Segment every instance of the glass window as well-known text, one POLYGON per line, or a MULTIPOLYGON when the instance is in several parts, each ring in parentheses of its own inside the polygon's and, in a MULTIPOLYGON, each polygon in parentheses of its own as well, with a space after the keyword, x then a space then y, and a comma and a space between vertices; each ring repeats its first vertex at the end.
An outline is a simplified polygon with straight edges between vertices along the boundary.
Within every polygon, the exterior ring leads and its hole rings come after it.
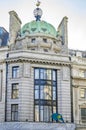
POLYGON ((47 75, 47 79, 51 80, 51 70, 48 70, 46 71, 47 75))
POLYGON ((52 113, 51 106, 44 106, 44 121, 46 122, 51 121, 51 117, 52 113))
POLYGON ((35 99, 39 99, 39 86, 37 85, 35 85, 35 99))
POLYGON ((40 87, 40 99, 44 99, 44 86, 42 84, 40 87))
POLYGON ((39 121, 39 106, 37 105, 35 105, 35 121, 39 121))
POLYGON ((39 69, 35 69, 35 79, 39 79, 39 69))
POLYGON ((46 86, 48 85, 44 86, 40 86, 40 99, 44 99, 49 100, 50 98, 50 101, 52 97, 51 94, 51 86, 46 86))
POLYGON ((46 79, 46 70, 44 69, 40 69, 40 79, 46 79))
POLYGON ((53 70, 53 80, 56 81, 56 72, 57 71, 53 70))
POLYGON ((19 76, 19 66, 14 66, 16 67, 12 67, 12 78, 18 78, 19 76))
POLYGON ((18 121, 18 104, 12 104, 11 107, 11 120, 14 121, 18 121))
POLYGON ((35 121, 43 121, 47 122, 52 121, 52 118, 50 118, 52 114, 52 113, 56 111, 56 86, 57 88, 56 84, 57 85, 56 81, 57 83, 56 78, 56 70, 43 68, 35 68, 35 72, 34 70, 35 74, 34 84, 34 88, 35 92, 34 90, 35 97, 34 101, 35 107, 35 121))
POLYGON ((53 106, 53 113, 56 113, 56 106, 53 106))
POLYGON ((40 121, 43 121, 43 106, 40 106, 40 121))
POLYGON ((16 83, 17 84, 12 84, 12 99, 17 99, 18 97, 18 84, 16 83))
POLYGON ((56 100, 56 88, 57 87, 53 86, 53 100, 56 100))
POLYGON ((83 123, 86 123, 86 108, 81 108, 81 118, 83 123))

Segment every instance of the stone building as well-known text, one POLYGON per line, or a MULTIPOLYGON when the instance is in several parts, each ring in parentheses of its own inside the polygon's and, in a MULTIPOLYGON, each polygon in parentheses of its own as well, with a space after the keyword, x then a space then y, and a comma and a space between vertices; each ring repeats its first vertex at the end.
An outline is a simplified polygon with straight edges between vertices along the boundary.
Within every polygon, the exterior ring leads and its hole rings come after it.
MULTIPOLYGON (((69 52, 71 59, 71 76, 72 84, 71 82, 72 87, 73 99, 73 115, 74 123, 78 124, 77 125, 77 127, 85 127, 86 130, 86 124, 85 126, 86 120, 86 51, 73 50, 69 50, 69 52)), ((81 128, 80 130, 82 130, 81 128)))
POLYGON ((86 102, 85 104, 86 92, 85 84, 86 80, 86 66, 85 68, 86 63, 85 59, 86 56, 86 52, 82 51, 72 50, 68 49, 68 33, 67 26, 68 18, 64 17, 56 30, 53 25, 42 20, 41 21, 42 11, 37 4, 37 8, 34 11, 34 13, 36 20, 31 20, 33 21, 26 23, 22 28, 20 23, 22 23, 20 19, 15 11, 9 11, 10 18, 9 31, 9 37, 7 31, 2 27, 0 27, 0 122, 18 121, 21 122, 54 122, 50 116, 54 113, 58 113, 62 114, 65 122, 71 123, 73 122, 77 124, 83 124, 86 120, 86 102))

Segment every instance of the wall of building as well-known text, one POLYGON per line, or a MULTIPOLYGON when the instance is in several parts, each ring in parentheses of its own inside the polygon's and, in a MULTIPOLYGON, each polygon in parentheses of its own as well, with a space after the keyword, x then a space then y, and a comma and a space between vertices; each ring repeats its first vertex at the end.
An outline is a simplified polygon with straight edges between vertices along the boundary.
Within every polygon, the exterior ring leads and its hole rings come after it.
MULTIPOLYGON (((70 69, 69 62, 68 65, 63 65, 63 63, 60 64, 60 66, 57 59, 56 61, 54 60, 56 56, 56 60, 57 58, 58 60, 59 56, 55 55, 53 59, 53 55, 42 53, 41 54, 33 52, 34 53, 27 51, 18 51, 15 53, 16 52, 11 52, 9 53, 8 64, 8 72, 7 97, 7 121, 11 121, 11 104, 19 104, 19 112, 18 117, 19 115, 19 121, 34 121, 34 69, 35 67, 46 68, 56 69, 57 71, 57 108, 59 113, 62 114, 65 121, 71 122, 71 97, 70 92, 71 94, 70 79, 70 69), (12 90, 12 84, 14 83, 19 83, 19 98, 17 99, 13 99, 11 98, 12 90), (15 79, 12 78, 12 67, 14 66, 19 66, 19 77, 15 79), (48 59, 50 59, 50 63, 47 63, 48 59), (56 66, 55 63, 55 62, 57 62, 56 66), (28 60, 27 58, 26 56, 28 56, 28 60), (21 58, 20 56, 21 54, 21 58), (45 60, 44 58, 45 56, 45 60), (42 59, 43 57, 43 61, 42 59), (52 64, 53 62, 53 66, 52 64)), ((67 64, 68 61, 68 57, 65 56, 64 63, 65 64, 67 64), (65 62, 66 60, 67 62, 65 62)), ((61 58, 63 58, 62 56, 61 58)))
POLYGON ((6 98, 5 100, 6 92, 6 61, 5 61, 7 53, 8 48, 6 47, 2 47, 4 48, 0 48, 0 122, 6 121, 5 120, 5 104, 6 98))

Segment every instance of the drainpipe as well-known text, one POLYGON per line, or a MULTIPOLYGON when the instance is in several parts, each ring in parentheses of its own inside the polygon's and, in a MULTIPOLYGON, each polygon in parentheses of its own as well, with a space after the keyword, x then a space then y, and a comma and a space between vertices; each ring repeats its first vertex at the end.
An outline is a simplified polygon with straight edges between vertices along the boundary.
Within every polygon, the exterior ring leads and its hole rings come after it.
MULTIPOLYGON (((8 78, 7 80, 8 76, 8 64, 6 60, 6 83, 5 94, 5 123, 7 120, 7 90, 8 78)), ((6 59, 9 57, 9 52, 6 56, 6 59)))
MULTIPOLYGON (((71 100, 71 122, 74 122, 73 111, 73 93, 72 82, 72 78, 71 74, 72 76, 71 69, 72 69, 70 64, 70 85, 71 89, 70 87, 71 100)), ((71 57, 69 57, 70 63, 71 61, 71 57)))

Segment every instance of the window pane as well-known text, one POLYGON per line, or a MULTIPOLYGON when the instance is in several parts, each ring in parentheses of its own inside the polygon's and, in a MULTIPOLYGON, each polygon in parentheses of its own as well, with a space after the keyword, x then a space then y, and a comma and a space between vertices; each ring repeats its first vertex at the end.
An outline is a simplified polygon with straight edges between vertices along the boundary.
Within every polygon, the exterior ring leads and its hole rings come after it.
POLYGON ((39 99, 39 90, 35 90, 35 99, 39 99))
POLYGON ((53 106, 53 113, 56 113, 56 106, 53 106))
POLYGON ((18 84, 12 84, 12 98, 14 99, 18 98, 18 84))
POLYGON ((56 81, 56 72, 57 71, 53 70, 53 80, 56 81))
POLYGON ((15 113, 13 112, 12 111, 11 120, 14 121, 15 117, 15 113))
POLYGON ((40 69, 40 79, 46 79, 46 69, 40 69))
POLYGON ((12 104, 11 107, 11 120, 13 121, 17 121, 18 119, 18 104, 12 104))
POLYGON ((44 86, 44 99, 49 99, 50 101, 51 97, 51 86, 44 86))
POLYGON ((44 99, 44 86, 41 85, 40 88, 40 99, 44 99))
POLYGON ((39 99, 39 86, 37 85, 35 85, 35 99, 39 99))
POLYGON ((40 106, 40 121, 43 121, 43 106, 40 106))
POLYGON ((36 105, 35 108, 35 121, 39 121, 39 106, 36 105))
POLYGON ((47 70, 47 79, 51 80, 51 70, 47 70))
POLYGON ((56 100, 56 91, 53 91, 53 100, 56 100))
POLYGON ((83 123, 86 123, 86 108, 81 108, 81 118, 83 123))
POLYGON ((44 69, 41 69, 40 72, 40 79, 44 79, 44 69))
POLYGON ((52 106, 44 106, 44 121, 47 122, 51 120, 52 119, 50 119, 52 114, 51 107, 52 106))
POLYGON ((19 66, 14 66, 16 67, 12 67, 12 78, 16 78, 19 77, 19 66))
POLYGON ((51 101, 51 95, 52 97, 51 92, 51 86, 40 86, 40 99, 44 99, 49 100, 50 99, 51 101))
POLYGON ((39 79, 39 69, 35 69, 35 79, 39 79))

